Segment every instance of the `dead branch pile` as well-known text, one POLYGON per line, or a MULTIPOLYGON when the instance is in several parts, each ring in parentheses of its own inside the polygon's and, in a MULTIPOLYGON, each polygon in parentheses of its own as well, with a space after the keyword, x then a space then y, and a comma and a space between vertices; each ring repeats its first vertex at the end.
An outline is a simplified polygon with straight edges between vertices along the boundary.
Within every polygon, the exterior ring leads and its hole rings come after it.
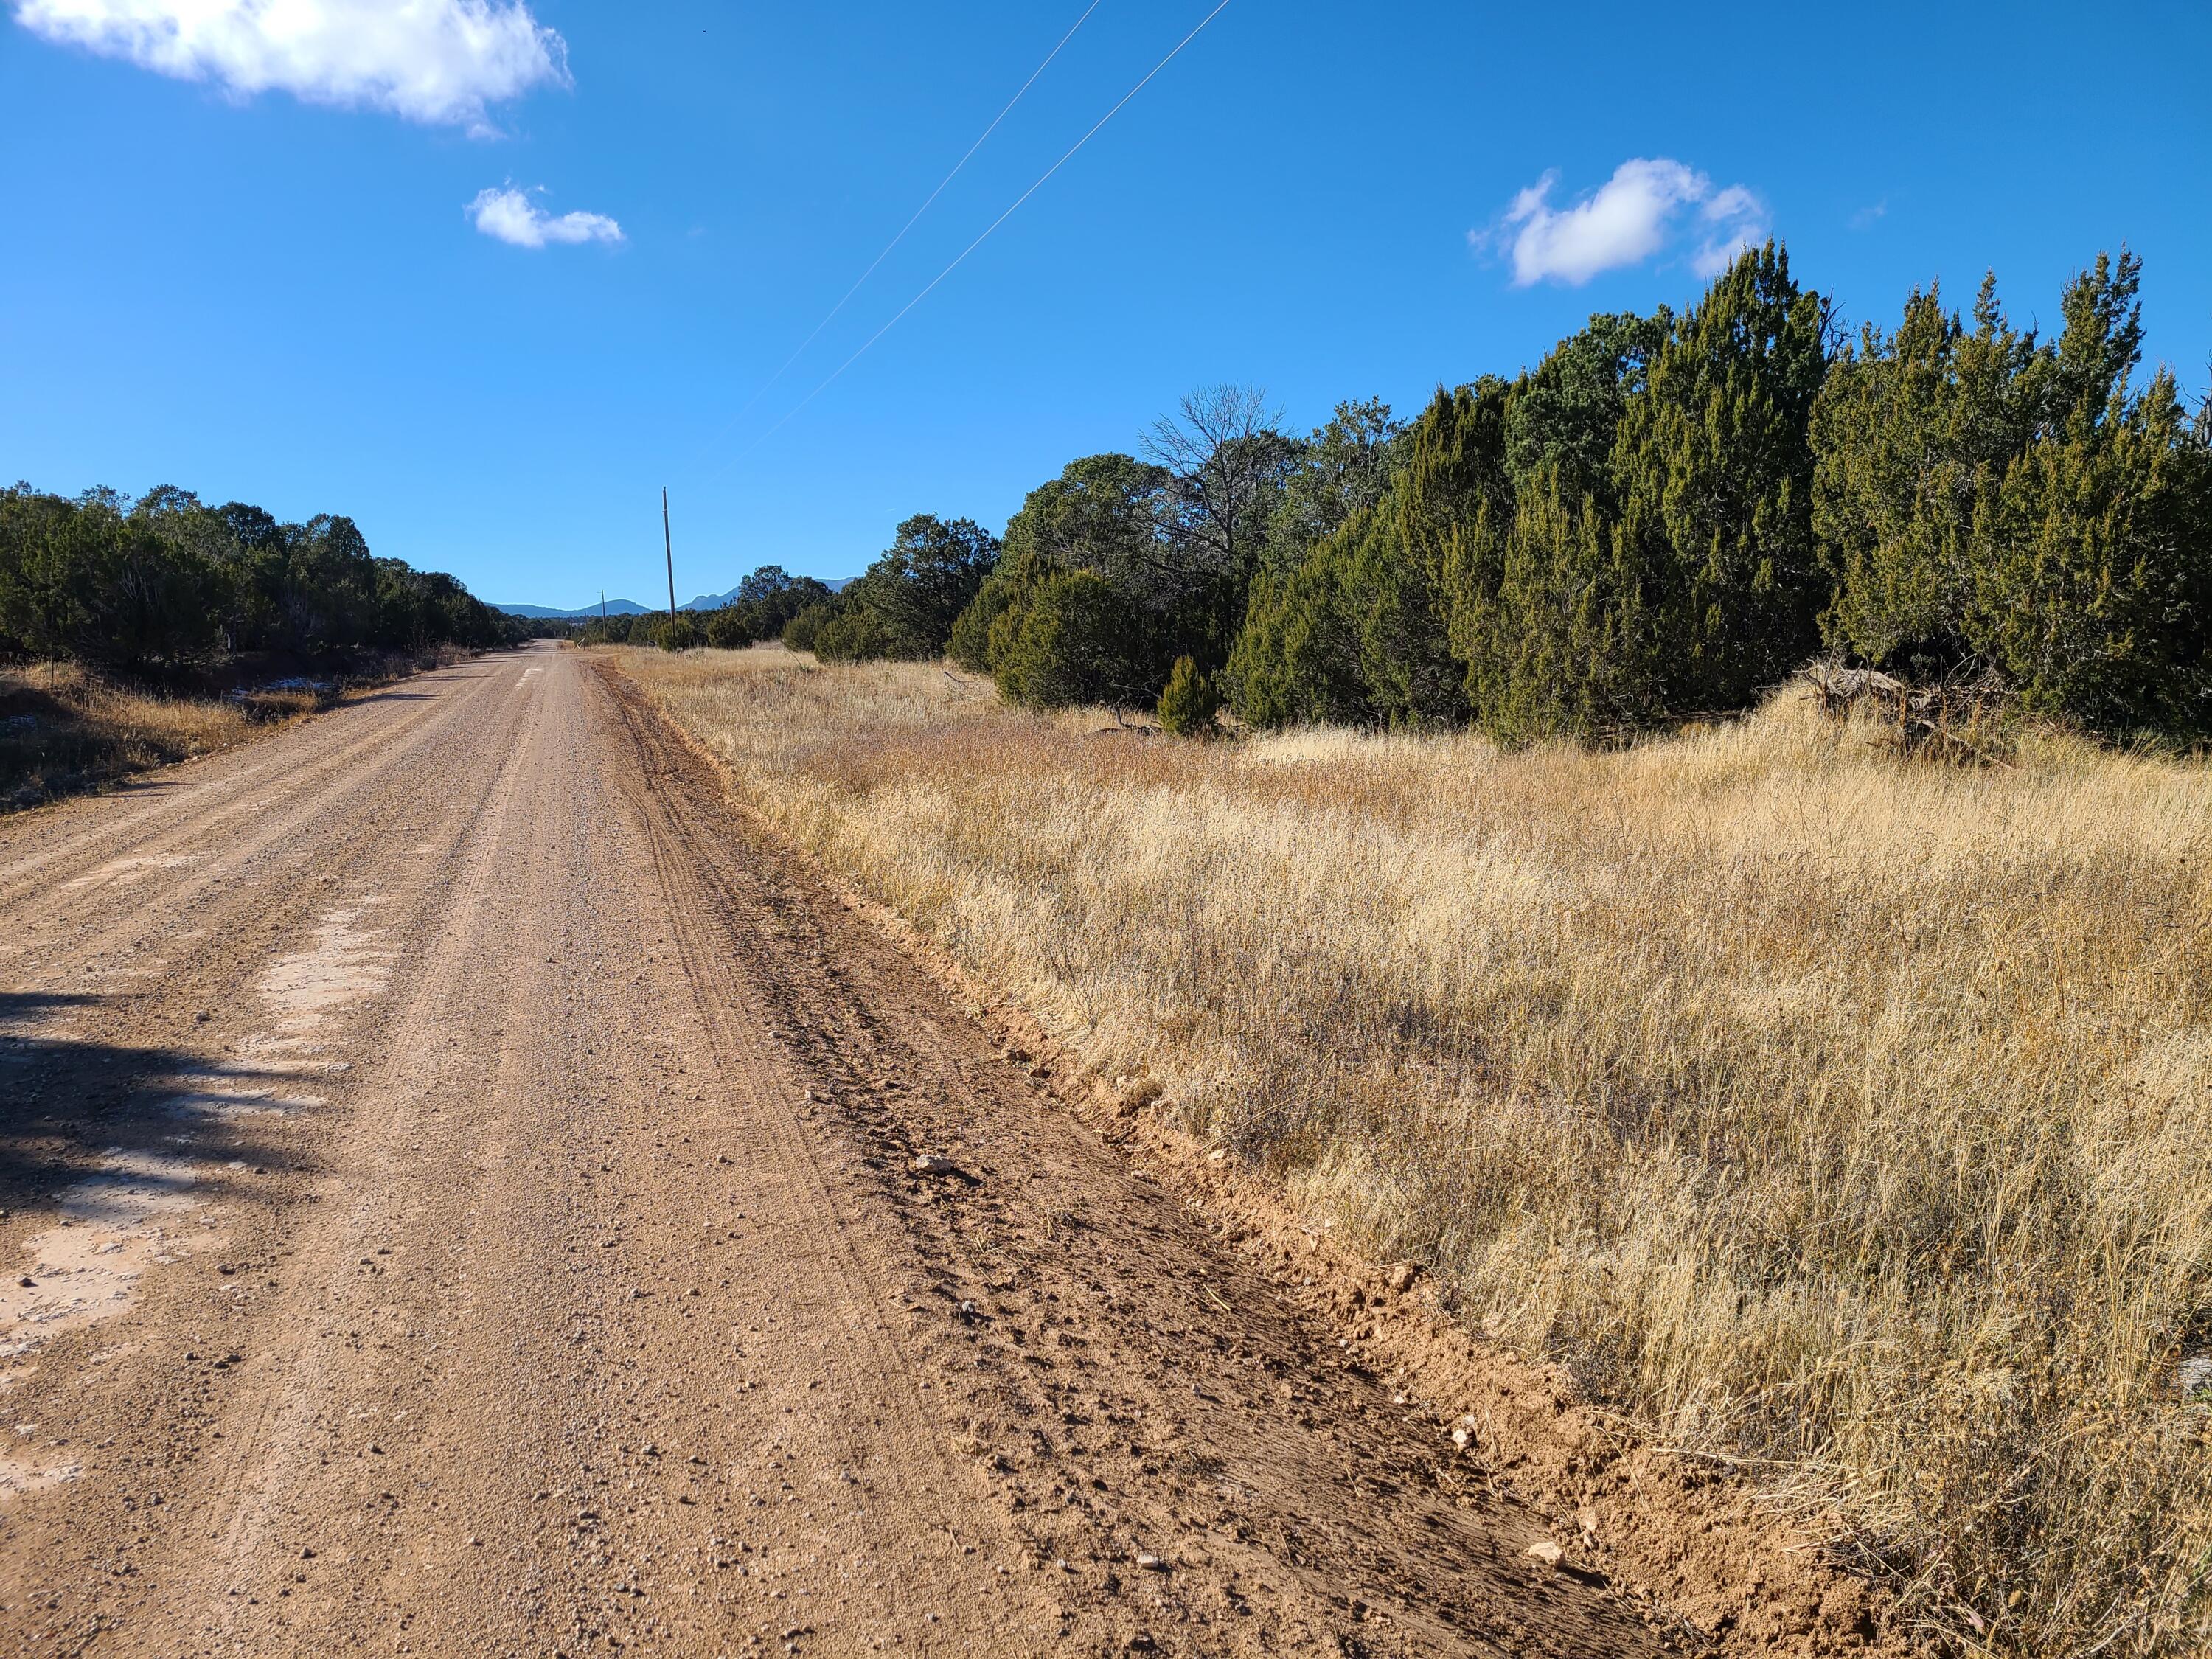
POLYGON ((2010 693, 1985 677, 1916 686, 1879 671, 1815 661, 1799 671, 1798 676, 1823 714, 1842 723, 1862 711, 1872 714, 1899 751, 1959 763, 2005 767, 2010 764, 1990 746, 2012 705, 2010 693))

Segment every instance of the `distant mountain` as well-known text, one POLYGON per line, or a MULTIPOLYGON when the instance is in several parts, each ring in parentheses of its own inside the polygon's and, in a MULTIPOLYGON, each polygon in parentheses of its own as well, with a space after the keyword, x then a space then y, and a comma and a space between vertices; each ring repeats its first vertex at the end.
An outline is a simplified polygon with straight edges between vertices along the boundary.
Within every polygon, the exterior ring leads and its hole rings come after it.
MULTIPOLYGON (((720 594, 702 594, 684 604, 678 609, 688 611, 709 611, 720 609, 732 601, 739 590, 735 587, 720 594)), ((823 585, 834 592, 840 591, 855 579, 850 578, 823 579, 823 585)))
MULTIPOLYGON (((529 619, 586 619, 602 615, 602 607, 597 604, 580 609, 568 610, 525 604, 495 604, 492 608, 503 613, 529 619)), ((605 602, 605 613, 610 615, 643 615, 653 609, 628 599, 614 599, 605 602)))
MULTIPOLYGON (((525 604, 495 605, 492 608, 501 612, 528 619, 586 620, 603 614, 599 605, 569 610, 525 604)), ((678 607, 684 611, 711 611, 721 608, 734 598, 738 590, 735 587, 722 594, 701 594, 678 607)), ((644 605, 628 599, 606 600, 604 609, 606 615, 637 615, 659 612, 662 607, 644 605)), ((854 578, 828 579, 823 584, 833 592, 842 591, 854 578)))

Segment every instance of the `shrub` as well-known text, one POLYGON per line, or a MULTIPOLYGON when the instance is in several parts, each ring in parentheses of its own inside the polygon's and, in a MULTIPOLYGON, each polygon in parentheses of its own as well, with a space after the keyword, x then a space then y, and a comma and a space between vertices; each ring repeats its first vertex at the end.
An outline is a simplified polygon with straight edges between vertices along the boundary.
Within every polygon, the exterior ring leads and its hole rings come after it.
POLYGON ((976 674, 992 672, 988 641, 992 626, 1014 600, 1015 585, 1010 577, 999 574, 986 581, 952 624, 947 653, 957 665, 976 674))
POLYGON ((1231 708, 1248 725, 1263 729, 1301 723, 1359 723, 1369 715, 1369 706, 1358 678, 1356 639, 1344 615, 1342 585, 1331 537, 1309 553, 1304 562, 1284 576, 1262 574, 1254 584, 1244 624, 1224 672, 1231 708))
POLYGON ((820 632, 838 613, 834 600, 822 600, 809 604, 782 626, 780 636, 787 650, 813 653, 820 632))
POLYGON ((663 651, 676 652, 693 648, 700 643, 699 630, 690 617, 679 615, 661 621, 654 631, 654 641, 663 651))
POLYGON ((1028 707, 1046 708, 1104 702, 1126 707, 1152 702, 1152 687, 1132 684, 1126 650, 1135 627, 1127 605, 1108 580, 1088 569, 1051 572, 1028 586, 991 626, 988 647, 994 677, 1003 696, 1028 707))
POLYGON ((817 657, 826 662, 855 662, 880 659, 891 653, 894 641, 880 614, 871 607, 860 605, 841 605, 836 613, 821 624, 816 632, 812 647, 817 657))
POLYGON ((744 612, 737 605, 725 605, 715 611, 706 624, 707 644, 720 649, 740 649, 753 642, 755 635, 744 612))
POLYGON ((1222 705, 1222 697, 1212 677, 1199 669, 1194 658, 1187 655, 1178 658, 1156 708, 1162 730, 1170 735, 1203 738, 1218 731, 1215 719, 1222 705))

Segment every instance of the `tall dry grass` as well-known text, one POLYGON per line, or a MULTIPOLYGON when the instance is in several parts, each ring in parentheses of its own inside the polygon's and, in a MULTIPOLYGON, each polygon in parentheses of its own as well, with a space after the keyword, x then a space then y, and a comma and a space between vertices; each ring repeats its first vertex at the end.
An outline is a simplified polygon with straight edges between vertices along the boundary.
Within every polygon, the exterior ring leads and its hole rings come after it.
POLYGON ((1018 714, 932 665, 829 669, 770 651, 622 655, 623 665, 724 760, 750 804, 1114 1071, 1153 1070, 1191 1126, 1280 1175, 1298 1203, 1383 1254, 1431 1261, 1473 1324, 1525 1351, 1560 1358, 1651 1433, 1841 1516, 1945 1642, 2001 1652, 2169 1654, 2212 1650, 2204 1589, 2212 1541, 2212 772, 2031 734, 2009 771, 1905 763, 1787 700, 1742 722, 1613 752, 1500 752, 1475 737, 1383 737, 1323 731, 1204 746, 1018 714))
POLYGON ((0 669, 0 810, 25 806, 154 767, 229 747, 248 739, 273 713, 228 700, 160 696, 99 679, 72 663, 0 669))
POLYGON ((352 661, 342 678, 308 684, 295 679, 223 695, 167 695, 94 675, 73 662, 0 667, 0 811, 15 810, 114 782, 134 774, 236 746, 366 689, 464 659, 469 653, 447 646, 411 653, 391 653, 352 661))

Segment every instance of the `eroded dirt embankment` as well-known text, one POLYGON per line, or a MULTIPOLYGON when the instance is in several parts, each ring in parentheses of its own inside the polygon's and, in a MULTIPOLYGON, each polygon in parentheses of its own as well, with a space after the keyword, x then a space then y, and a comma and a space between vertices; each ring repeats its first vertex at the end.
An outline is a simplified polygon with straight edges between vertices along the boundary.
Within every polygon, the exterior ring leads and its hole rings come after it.
POLYGON ((1407 1292, 1362 1276, 1152 1129, 1055 1099, 1018 1035, 975 1020, 909 955, 726 804, 710 770, 647 708, 568 653, 538 650, 451 668, 145 786, 0 823, 0 1184, 6 1495, 0 1497, 0 1650, 21 1654, 795 1652, 1570 1653, 1844 1651, 1862 1644, 1863 1608, 1790 1531, 1623 1447, 1539 1376, 1498 1371, 1407 1292))

